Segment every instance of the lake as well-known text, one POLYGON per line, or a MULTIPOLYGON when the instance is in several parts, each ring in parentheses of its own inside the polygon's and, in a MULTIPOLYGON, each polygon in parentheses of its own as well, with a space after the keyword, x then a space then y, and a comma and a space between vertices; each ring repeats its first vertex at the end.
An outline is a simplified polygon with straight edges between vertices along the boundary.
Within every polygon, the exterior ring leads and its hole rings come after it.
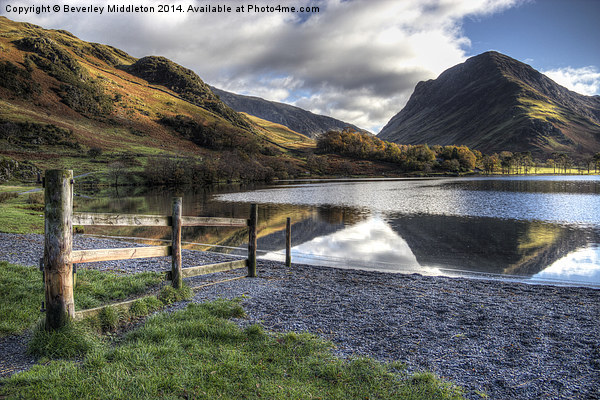
MULTIPOLYGON (((259 255, 265 259, 284 260, 285 218, 292 218, 292 262, 336 267, 378 270, 388 272, 519 280, 534 283, 551 283, 600 287, 600 176, 520 176, 520 177, 408 179, 325 180, 286 182, 267 186, 221 186, 193 192, 173 193, 166 191, 153 191, 149 193, 111 193, 109 197, 77 198, 79 211, 169 214, 172 195, 184 197, 184 214, 247 218, 251 202, 259 204, 259 255)), ((220 228, 184 228, 183 237, 189 248, 243 254, 248 238, 243 230, 220 228)), ((155 240, 169 240, 169 230, 154 228, 86 228, 86 233, 141 237, 155 240)))

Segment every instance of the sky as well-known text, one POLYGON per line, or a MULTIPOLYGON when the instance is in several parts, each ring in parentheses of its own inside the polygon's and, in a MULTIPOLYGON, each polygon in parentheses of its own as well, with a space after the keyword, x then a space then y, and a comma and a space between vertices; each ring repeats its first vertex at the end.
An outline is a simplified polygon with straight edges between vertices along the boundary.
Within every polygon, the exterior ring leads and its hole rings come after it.
POLYGON ((405 105, 419 80, 434 79, 447 69, 485 51, 495 50, 528 64, 562 85, 585 95, 600 95, 600 25, 596 22, 600 11, 600 0, 248 0, 8 0, 0 0, 0 14, 13 20, 30 22, 50 29, 64 29, 84 40, 112 45, 136 57, 151 55, 164 56, 194 71, 207 83, 225 90, 295 105, 319 114, 329 115, 376 133, 405 105), (154 12, 108 12, 107 5, 128 5, 154 7, 154 12), (212 12, 190 11, 189 6, 204 8, 219 5, 232 8, 231 12, 212 12), (278 6, 292 8, 319 7, 311 12, 287 12, 260 8, 278 6), (85 12, 71 8, 66 12, 64 7, 103 7, 103 12, 85 12), (38 14, 30 6, 50 6, 38 14), (159 12, 159 5, 169 5, 168 12, 159 12), (248 11, 249 4, 260 9, 248 11), (19 6, 29 11, 19 13, 19 6))

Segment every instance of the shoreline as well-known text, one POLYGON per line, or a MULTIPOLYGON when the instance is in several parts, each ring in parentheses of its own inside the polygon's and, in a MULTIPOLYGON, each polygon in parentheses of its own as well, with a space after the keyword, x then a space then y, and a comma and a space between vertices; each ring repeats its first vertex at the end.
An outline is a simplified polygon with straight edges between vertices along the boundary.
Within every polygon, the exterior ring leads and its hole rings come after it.
MULTIPOLYGON (((599 399, 600 392, 600 289, 543 285, 492 280, 397 274, 381 272, 293 264, 292 268, 286 268, 283 263, 259 260, 257 279, 240 279, 202 288, 191 301, 200 302, 220 298, 241 298, 248 317, 235 321, 241 325, 257 323, 272 331, 310 332, 335 343, 335 355, 346 357, 366 355, 382 361, 395 359, 406 363, 410 372, 428 370, 464 388, 467 399, 480 399, 483 392, 491 398, 599 399)), ((35 252, 41 252, 42 235, 18 235, 0 234, 0 242, 7 251, 0 258, 5 261, 8 253, 14 253, 8 261, 28 265, 17 261, 35 258, 35 252)), ((133 260, 103 263, 102 269, 135 272, 157 268, 170 269, 170 258, 133 260)), ((208 263, 231 257, 214 253, 184 251, 184 262, 208 263)), ((74 246, 105 247, 123 247, 122 241, 76 237, 74 246)), ((207 282, 245 274, 245 269, 189 279, 192 286, 207 282)), ((6 338, 0 338, 0 352, 7 347, 6 338)), ((168 309, 175 310, 188 304, 184 302, 168 309)))

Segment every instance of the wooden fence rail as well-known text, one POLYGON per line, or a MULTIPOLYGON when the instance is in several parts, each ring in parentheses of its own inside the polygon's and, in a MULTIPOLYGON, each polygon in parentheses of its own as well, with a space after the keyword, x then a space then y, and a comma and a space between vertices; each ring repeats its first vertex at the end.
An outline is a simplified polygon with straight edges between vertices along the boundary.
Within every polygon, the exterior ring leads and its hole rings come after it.
POLYGON ((256 267, 257 209, 255 203, 251 207, 250 219, 182 216, 182 198, 173 198, 172 216, 125 214, 91 213, 73 213, 73 172, 69 170, 48 170, 45 177, 45 235, 43 264, 46 312, 46 328, 50 330, 59 328, 75 315, 73 293, 74 281, 73 264, 78 263, 172 256, 172 268, 167 273, 167 278, 176 289, 181 287, 183 278, 247 267, 249 277, 257 277, 256 267), (186 226, 248 227, 249 232, 248 259, 187 268, 182 268, 181 257, 181 229, 186 226), (128 226, 172 226, 172 244, 168 246, 157 246, 111 249, 72 250, 72 225, 128 226))

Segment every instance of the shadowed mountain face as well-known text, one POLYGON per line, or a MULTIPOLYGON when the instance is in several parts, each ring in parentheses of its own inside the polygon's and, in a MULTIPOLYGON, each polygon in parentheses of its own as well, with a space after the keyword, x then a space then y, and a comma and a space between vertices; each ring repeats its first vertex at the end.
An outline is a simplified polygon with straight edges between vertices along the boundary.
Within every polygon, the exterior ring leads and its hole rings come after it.
POLYGON ((318 115, 297 107, 282 103, 274 102, 257 97, 239 95, 219 89, 211 86, 212 91, 219 96, 222 101, 230 107, 239 112, 243 112, 269 121, 283 125, 294 131, 312 138, 331 130, 341 131, 345 128, 350 127, 361 132, 363 130, 351 124, 326 116, 318 115))
POLYGON ((381 139, 403 144, 466 145, 486 153, 509 151, 517 152, 530 151, 539 156, 558 151, 582 155, 590 154, 600 151, 600 96, 584 96, 564 88, 528 65, 496 52, 485 52, 447 70, 436 79, 419 83, 404 109, 391 119, 378 135, 381 139))

